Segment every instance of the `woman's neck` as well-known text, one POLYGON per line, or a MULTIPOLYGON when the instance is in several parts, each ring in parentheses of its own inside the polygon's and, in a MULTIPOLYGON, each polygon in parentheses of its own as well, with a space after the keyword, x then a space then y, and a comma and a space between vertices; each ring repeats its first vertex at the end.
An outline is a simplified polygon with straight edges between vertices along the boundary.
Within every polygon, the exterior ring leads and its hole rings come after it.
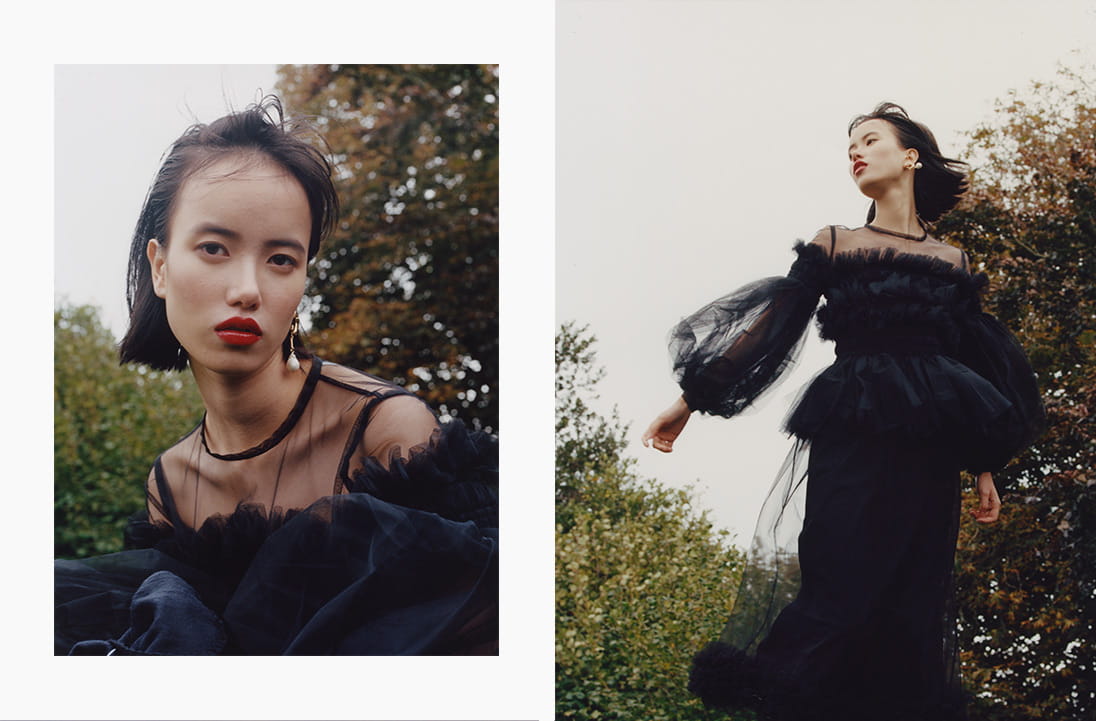
POLYGON ((257 445, 274 433, 291 411, 305 383, 310 361, 302 361, 302 370, 290 371, 275 355, 269 362, 255 372, 245 376, 216 373, 206 368, 192 365, 192 371, 206 410, 206 439, 212 451, 223 454, 241 452, 257 445))
POLYGON ((912 185, 904 183, 893 187, 883 196, 875 199, 876 209, 876 214, 871 224, 886 229, 910 235, 920 235, 924 230, 917 217, 912 185))

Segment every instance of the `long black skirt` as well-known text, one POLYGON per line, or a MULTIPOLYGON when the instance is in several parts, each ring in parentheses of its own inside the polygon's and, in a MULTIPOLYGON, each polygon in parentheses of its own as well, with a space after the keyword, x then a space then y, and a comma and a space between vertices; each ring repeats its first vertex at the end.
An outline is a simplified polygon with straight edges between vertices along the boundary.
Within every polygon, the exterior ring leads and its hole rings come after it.
POLYGON ((953 569, 959 510, 959 465, 947 443, 896 436, 832 432, 795 444, 766 503, 733 614, 720 640, 709 645, 695 657, 689 688, 713 708, 754 708, 766 719, 805 721, 809 719, 939 720, 963 718, 963 700, 959 684, 953 609, 953 569), (788 541, 803 511, 797 551, 788 541))

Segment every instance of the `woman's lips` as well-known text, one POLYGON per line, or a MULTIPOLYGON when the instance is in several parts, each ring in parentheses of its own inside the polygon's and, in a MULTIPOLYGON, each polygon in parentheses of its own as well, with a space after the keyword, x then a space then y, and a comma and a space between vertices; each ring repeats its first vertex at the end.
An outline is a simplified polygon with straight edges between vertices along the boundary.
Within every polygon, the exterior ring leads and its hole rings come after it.
POLYGON ((866 163, 862 161, 857 161, 853 167, 853 175, 858 175, 863 169, 867 167, 866 163))
POLYGON ((225 342, 232 345, 249 345, 258 341, 262 337, 262 332, 258 323, 252 319, 248 318, 233 317, 215 326, 215 333, 225 342))

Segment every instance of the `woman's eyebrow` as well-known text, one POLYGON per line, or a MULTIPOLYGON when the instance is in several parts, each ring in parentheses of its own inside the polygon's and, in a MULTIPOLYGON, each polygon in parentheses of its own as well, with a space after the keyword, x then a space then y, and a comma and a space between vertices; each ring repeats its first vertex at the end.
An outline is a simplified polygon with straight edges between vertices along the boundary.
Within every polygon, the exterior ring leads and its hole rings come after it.
POLYGON ((237 239, 241 236, 237 232, 214 223, 204 222, 197 226, 194 230, 194 235, 202 235, 209 234, 221 236, 230 239, 237 239))
POLYGON ((269 247, 288 248, 297 250, 303 253, 305 249, 304 245, 299 241, 290 239, 272 239, 264 241, 264 247, 269 247))

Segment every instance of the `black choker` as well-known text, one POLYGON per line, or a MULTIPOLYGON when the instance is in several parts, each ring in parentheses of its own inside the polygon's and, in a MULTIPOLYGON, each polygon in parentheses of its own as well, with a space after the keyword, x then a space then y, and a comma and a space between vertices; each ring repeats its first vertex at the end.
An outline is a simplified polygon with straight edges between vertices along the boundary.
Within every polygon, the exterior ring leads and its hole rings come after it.
POLYGON ((864 227, 879 233, 901 238, 917 242, 925 241, 928 235, 927 229, 921 236, 916 236, 902 233, 881 228, 867 223, 864 227))

